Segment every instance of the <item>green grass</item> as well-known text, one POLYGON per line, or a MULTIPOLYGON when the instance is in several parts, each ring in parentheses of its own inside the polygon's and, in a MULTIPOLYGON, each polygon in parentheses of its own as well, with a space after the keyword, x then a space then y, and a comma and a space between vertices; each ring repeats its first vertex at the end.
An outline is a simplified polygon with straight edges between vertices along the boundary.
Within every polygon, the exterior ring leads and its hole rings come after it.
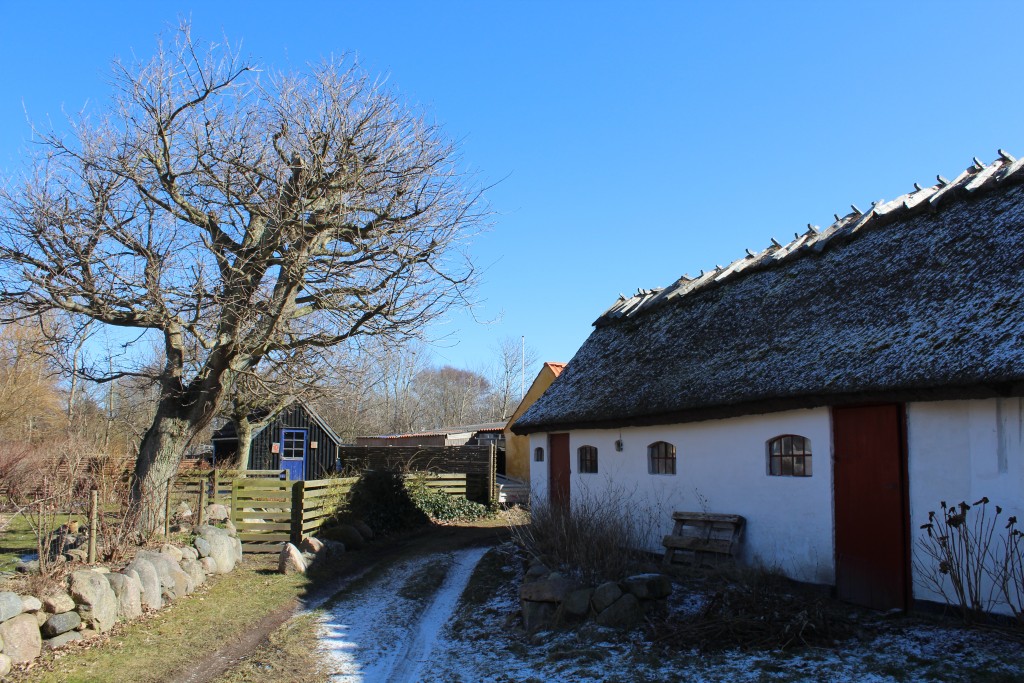
POLYGON ((308 581, 303 575, 284 576, 247 562, 230 574, 218 576, 193 594, 142 620, 117 626, 100 647, 77 649, 68 657, 66 653, 45 654, 30 672, 22 672, 11 679, 18 681, 84 683, 88 682, 137 683, 165 680, 169 672, 186 670, 192 664, 230 641, 269 614, 284 606, 302 592, 308 581))
POLYGON ((13 571, 20 558, 24 555, 37 552, 37 537, 25 515, 16 515, 0 535, 0 571, 13 571))

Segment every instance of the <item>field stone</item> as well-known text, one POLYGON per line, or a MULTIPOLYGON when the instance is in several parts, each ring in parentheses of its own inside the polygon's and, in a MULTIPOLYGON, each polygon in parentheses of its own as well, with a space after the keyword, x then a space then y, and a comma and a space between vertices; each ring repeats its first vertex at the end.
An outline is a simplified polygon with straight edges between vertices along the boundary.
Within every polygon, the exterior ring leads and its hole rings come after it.
POLYGON ((206 579, 206 573, 201 562, 196 559, 186 559, 181 562, 181 567, 184 572, 189 575, 195 587, 202 585, 206 579))
POLYGON ((81 632, 75 631, 70 631, 49 639, 43 640, 42 645, 48 649, 55 649, 63 646, 71 642, 84 640, 81 632))
POLYGON ((138 618, 142 615, 142 589, 140 583, 134 577, 118 573, 110 573, 106 577, 118 600, 118 615, 124 620, 132 620, 138 618))
POLYGON ((588 614, 590 607, 590 601, 594 591, 591 587, 572 591, 567 594, 562 602, 562 608, 565 613, 574 617, 584 617, 588 614))
POLYGON ((194 545, 199 556, 203 558, 210 556, 212 549, 211 545, 205 538, 197 537, 194 542, 194 545))
POLYGON ((619 627, 635 625, 643 618, 643 609, 638 598, 630 593, 626 593, 605 609, 598 614, 596 619, 597 623, 603 626, 615 626, 619 627))
POLYGON ((83 563, 87 562, 88 557, 87 550, 79 548, 68 549, 64 554, 64 557, 70 562, 78 562, 83 563))
POLYGON ((71 595, 78 605, 77 609, 84 622, 102 632, 106 631, 113 627, 117 620, 118 608, 118 600, 112 588, 104 575, 90 570, 79 570, 71 574, 69 586, 71 595))
POLYGON ((230 537, 234 548, 235 553, 235 557, 236 563, 241 561, 243 556, 243 550, 242 546, 241 539, 234 537, 230 537))
POLYGON ((44 611, 54 614, 59 614, 71 611, 75 609, 75 602, 71 596, 63 592, 59 592, 44 597, 42 602, 44 611))
POLYGON ((180 566, 170 555, 162 553, 156 553, 149 551, 142 551, 136 555, 149 561, 156 569, 165 593, 173 600, 184 596, 192 592, 195 586, 188 574, 183 571, 180 566))
POLYGON ((550 572, 549 568, 541 562, 533 562, 530 566, 525 575, 526 579, 531 581, 539 579, 548 575, 550 572))
MULTIPOLYGON (((48 619, 51 615, 44 611, 41 610, 34 613, 36 617, 37 624, 41 627, 48 619)), ((1 646, 0 650, 2 650, 1 646)))
POLYGON ((598 613, 602 612, 622 596, 622 592, 618 584, 614 582, 607 582, 598 586, 594 591, 592 598, 593 606, 598 613))
POLYGON ((228 520, 230 515, 226 506, 222 504, 209 504, 206 509, 206 513, 205 518, 210 521, 217 522, 228 520))
POLYGON ((21 614, 0 624, 0 639, 3 643, 4 652, 14 664, 28 663, 40 656, 42 645, 42 637, 34 615, 28 614, 21 614))
POLYGON ((331 528, 321 532, 321 535, 329 539, 343 542, 347 550, 359 550, 365 546, 365 540, 355 527, 348 524, 342 524, 331 528))
POLYGON ((537 602, 562 602, 569 593, 577 588, 576 582, 559 575, 552 575, 552 577, 538 581, 521 584, 519 599, 537 602))
POLYGON ((200 560, 201 566, 206 574, 213 574, 217 573, 217 566, 215 560, 211 557, 205 557, 200 560))
POLYGON ((302 539, 299 548, 304 552, 310 552, 315 554, 321 552, 325 547, 323 542, 316 538, 307 536, 302 539))
POLYGON ((168 543, 161 546, 160 553, 167 555, 172 558, 175 563, 180 563, 183 558, 183 554, 180 548, 168 543))
POLYGON ((199 560, 199 554, 197 550, 193 547, 182 547, 180 549, 182 553, 182 561, 191 560, 199 560))
POLYGON ((23 607, 21 597, 16 593, 8 591, 0 592, 0 622, 6 621, 22 613, 23 607))
POLYGON ((531 632, 550 627, 556 612, 556 607, 555 603, 547 602, 536 602, 525 600, 521 600, 520 602, 524 628, 531 632))
POLYGON ((279 557, 278 568, 279 573, 283 574, 304 573, 306 570, 306 562, 299 550, 292 543, 286 543, 282 547, 279 557))
POLYGON ((228 535, 232 537, 237 537, 237 529, 232 521, 229 519, 225 521, 225 526, 224 528, 228 535))
POLYGON ((51 615, 40 629, 42 635, 48 638, 53 638, 69 631, 75 630, 82 622, 80 615, 75 611, 51 615))
POLYGON ((190 507, 187 502, 183 501, 177 505, 175 512, 175 517, 182 519, 192 519, 193 513, 190 507))
POLYGON ((366 523, 361 520, 356 520, 351 523, 367 542, 374 539, 374 532, 366 523))
POLYGON ((4 654, 0 654, 0 679, 8 675, 12 669, 13 665, 12 659, 8 655, 4 654))
POLYGON ((161 581, 156 569, 150 561, 137 556, 126 568, 126 572, 129 576, 134 572, 138 577, 142 590, 142 602, 145 607, 155 610, 161 609, 163 605, 161 581))
POLYGON ((634 595, 641 600, 654 600, 666 598, 671 594, 672 588, 671 580, 666 575, 655 573, 648 573, 628 577, 622 583, 622 587, 628 592, 634 595))
POLYGON ((213 558, 217 565, 217 572, 223 574, 228 573, 234 569, 235 562, 239 559, 238 552, 234 540, 224 530, 208 525, 203 525, 197 529, 200 536, 208 542, 210 549, 208 556, 213 558))
POLYGON ((27 595, 21 596, 22 608, 22 612, 31 613, 35 613, 42 609, 42 603, 36 596, 27 595))

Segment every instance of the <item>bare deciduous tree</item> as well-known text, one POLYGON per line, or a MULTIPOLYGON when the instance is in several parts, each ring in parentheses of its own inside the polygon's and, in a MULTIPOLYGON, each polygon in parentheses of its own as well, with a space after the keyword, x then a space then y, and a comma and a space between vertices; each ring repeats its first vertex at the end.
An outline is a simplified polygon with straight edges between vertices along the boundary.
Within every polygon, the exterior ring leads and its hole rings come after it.
MULTIPOLYGON (((145 330, 160 337, 165 361, 155 374, 160 393, 154 418, 140 445, 133 496, 145 503, 144 526, 155 529, 162 513, 159 502, 189 439, 215 415, 234 376, 257 368, 270 355, 339 344, 366 334, 398 339, 418 334, 433 318, 464 301, 475 271, 459 245, 484 216, 478 191, 458 168, 456 150, 437 127, 409 109, 350 60, 329 60, 295 75, 262 73, 224 45, 204 47, 192 39, 187 25, 147 63, 115 66, 115 99, 100 119, 75 121, 68 135, 41 132, 41 149, 26 179, 0 188, 0 299, 32 315, 56 309, 108 325, 145 330)), ((123 368, 96 380, 108 381, 137 371, 123 368)))
POLYGON ((511 337, 505 337, 499 341, 495 349, 497 356, 496 368, 493 372, 492 415, 493 419, 499 420, 508 418, 520 403, 525 383, 532 381, 532 376, 527 376, 527 372, 537 363, 538 356, 535 349, 525 344, 524 340, 511 337))

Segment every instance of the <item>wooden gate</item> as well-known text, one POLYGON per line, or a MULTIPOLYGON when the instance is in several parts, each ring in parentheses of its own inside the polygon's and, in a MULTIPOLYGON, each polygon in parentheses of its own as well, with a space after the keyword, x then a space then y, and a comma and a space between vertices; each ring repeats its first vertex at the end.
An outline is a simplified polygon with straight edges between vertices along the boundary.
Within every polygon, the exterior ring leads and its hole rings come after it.
POLYGON ((837 596, 842 600, 880 610, 907 607, 909 592, 909 556, 906 464, 903 411, 902 405, 883 405, 833 408, 836 571, 837 596))
POLYGON ((570 500, 570 467, 569 434, 551 434, 549 444, 550 455, 549 474, 549 502, 554 506, 568 507, 570 500))

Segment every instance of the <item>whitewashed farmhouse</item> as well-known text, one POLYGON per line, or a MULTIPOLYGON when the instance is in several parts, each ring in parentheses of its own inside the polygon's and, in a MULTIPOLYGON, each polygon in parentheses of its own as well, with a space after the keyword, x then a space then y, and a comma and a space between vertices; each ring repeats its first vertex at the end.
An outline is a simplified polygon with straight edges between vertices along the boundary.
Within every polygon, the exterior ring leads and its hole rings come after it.
POLYGON ((913 580, 912 549, 929 512, 941 501, 973 501, 985 495, 1011 513, 1024 516, 1024 185, 1023 163, 1000 151, 1000 158, 987 166, 979 161, 955 178, 843 216, 822 232, 812 228, 788 244, 777 244, 720 268, 618 301, 595 322, 593 332, 549 390, 513 425, 517 434, 529 434, 535 505, 606 493, 610 504, 653 507, 661 524, 654 545, 670 530, 673 509, 740 514, 747 520, 741 558, 779 569, 796 580, 834 585, 839 598, 877 608, 905 608, 915 599, 937 599, 913 580))

